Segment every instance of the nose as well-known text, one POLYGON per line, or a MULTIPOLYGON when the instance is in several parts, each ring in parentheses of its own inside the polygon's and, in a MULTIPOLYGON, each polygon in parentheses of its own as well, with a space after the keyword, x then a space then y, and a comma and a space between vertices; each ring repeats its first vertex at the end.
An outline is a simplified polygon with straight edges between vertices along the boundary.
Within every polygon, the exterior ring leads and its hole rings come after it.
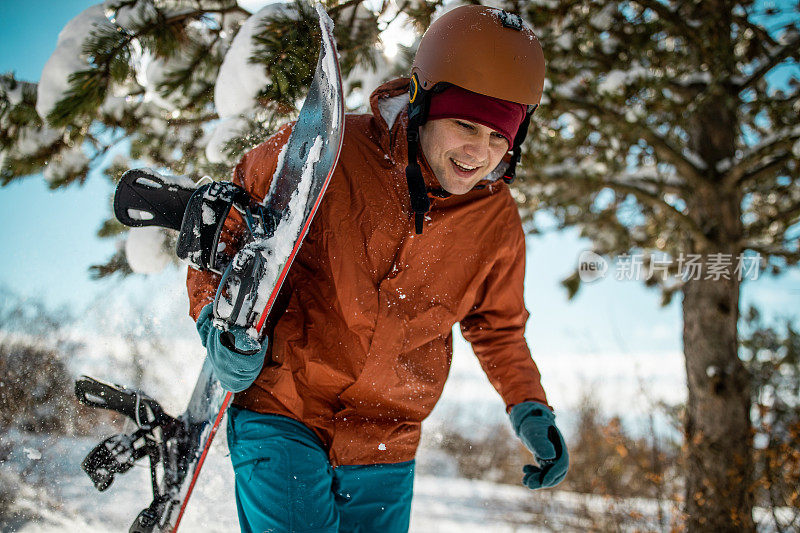
POLYGON ((482 162, 488 159, 490 147, 491 133, 481 132, 471 135, 463 147, 464 152, 476 160, 473 162, 482 162))

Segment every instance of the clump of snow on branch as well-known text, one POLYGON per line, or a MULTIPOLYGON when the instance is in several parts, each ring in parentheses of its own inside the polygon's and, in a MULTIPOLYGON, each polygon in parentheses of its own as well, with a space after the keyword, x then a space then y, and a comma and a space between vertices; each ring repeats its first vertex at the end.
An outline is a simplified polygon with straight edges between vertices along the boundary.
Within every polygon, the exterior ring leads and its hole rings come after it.
POLYGON ((48 182, 53 183, 67 178, 72 175, 82 172, 88 166, 90 161, 80 144, 60 152, 49 161, 43 172, 43 176, 48 182))
MULTIPOLYGON (((107 0, 103 3, 91 6, 72 19, 59 34, 56 48, 43 69, 38 87, 36 111, 44 120, 59 101, 63 99, 70 88, 70 78, 73 74, 91 68, 90 59, 84 51, 85 42, 88 36, 101 30, 126 31, 134 29, 137 25, 154 16, 154 8, 149 2, 139 1, 131 4, 118 0, 107 0)), ((172 63, 186 62, 186 58, 181 56, 170 61, 169 66, 157 61, 151 61, 149 54, 142 54, 141 47, 135 39, 131 43, 134 60, 137 64, 137 78, 150 81, 145 86, 145 101, 152 101, 161 107, 172 110, 176 105, 160 97, 154 87, 165 78, 161 71, 167 66, 175 68, 172 63)), ((106 100, 117 99, 109 107, 116 112, 113 116, 119 116, 125 95, 116 95, 110 94, 106 100)))
POLYGON ((16 106, 20 104, 23 100, 23 83, 17 83, 15 87, 11 88, 7 83, 0 82, 0 94, 4 95, 8 102, 12 106, 16 106))
POLYGON ((61 134, 54 130, 46 127, 39 129, 27 126, 19 129, 17 137, 17 141, 14 146, 17 155, 24 156, 31 156, 36 154, 43 146, 47 146, 58 140, 61 134))
POLYGON ((84 39, 98 26, 112 26, 105 15, 105 9, 103 5, 95 5, 86 9, 70 21, 59 34, 56 49, 46 63, 43 69, 38 87, 36 111, 44 120, 69 89, 69 78, 73 74, 89 67, 87 56, 83 52, 84 39))
POLYGON ((100 108, 100 112, 108 116, 117 121, 122 120, 126 109, 126 97, 110 95, 104 101, 100 108))
POLYGON ((16 108, 24 103, 25 92, 35 91, 35 85, 17 80, 2 76, 0 80, 0 131, 5 132, 10 142, 0 145, 0 168, 4 165, 7 158, 16 159, 22 159, 36 156, 60 140, 62 136, 61 132, 56 131, 46 126, 34 126, 26 124, 16 124, 12 117, 16 108))
POLYGON ((149 227, 133 228, 129 231, 125 246, 125 252, 128 263, 135 273, 150 274, 161 272, 171 260, 165 249, 163 231, 157 227, 151 226, 149 227))
POLYGON ((248 18, 239 30, 226 54, 216 79, 214 93, 214 104, 221 120, 207 137, 206 156, 210 163, 218 163, 228 161, 224 148, 227 142, 247 131, 247 122, 244 117, 255 113, 259 107, 257 96, 271 81, 263 65, 251 62, 251 58, 256 55, 256 44, 253 38, 259 31, 265 20, 279 14, 296 17, 297 13, 286 4, 270 3, 248 18))
POLYGON ((150 102, 163 109, 171 112, 179 109, 179 103, 187 104, 186 95, 182 95, 173 93, 167 97, 163 96, 157 88, 160 84, 167 80, 171 71, 180 67, 180 62, 187 62, 191 59, 187 57, 183 53, 179 53, 176 57, 172 57, 167 60, 158 58, 154 59, 147 54, 142 59, 142 68, 137 71, 137 81, 145 88, 144 101, 150 102), (176 102, 175 99, 180 99, 185 100, 182 102, 176 102))
POLYGON ((228 160, 224 149, 227 142, 247 131, 248 124, 246 119, 236 116, 222 119, 208 137, 205 152, 207 160, 212 163, 222 163, 228 160))
POLYGON ((613 21, 614 14, 617 10, 617 5, 613 3, 609 3, 601 10, 593 15, 590 20, 591 25, 598 30, 605 30, 609 29, 613 21))
POLYGON ((604 80, 599 83, 598 90, 601 93, 621 93, 624 87, 641 79, 649 76, 648 70, 640 65, 635 61, 629 70, 612 70, 606 75, 604 80))
POLYGON ((263 66, 251 62, 251 57, 256 55, 255 43, 253 39, 266 19, 281 13, 290 16, 298 16, 291 9, 287 9, 286 5, 273 3, 267 5, 246 20, 234 39, 221 65, 214 89, 214 101, 219 117, 226 118, 246 114, 256 109, 258 93, 271 82, 263 66))
POLYGON ((111 23, 119 28, 126 29, 131 29, 144 20, 155 15, 155 10, 153 4, 149 1, 138 0, 132 3, 128 0, 105 0, 102 5, 106 19, 111 23))

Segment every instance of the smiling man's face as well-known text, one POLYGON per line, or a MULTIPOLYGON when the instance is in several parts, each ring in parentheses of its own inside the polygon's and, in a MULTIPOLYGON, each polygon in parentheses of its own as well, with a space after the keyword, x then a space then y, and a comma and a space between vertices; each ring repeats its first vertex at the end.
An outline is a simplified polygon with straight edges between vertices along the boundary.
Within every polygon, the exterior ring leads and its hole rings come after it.
POLYGON ((443 189, 452 194, 464 194, 470 191, 480 180, 485 178, 500 162, 509 149, 508 141, 502 135, 490 128, 481 124, 458 118, 443 118, 429 121, 420 127, 420 143, 423 154, 443 189))

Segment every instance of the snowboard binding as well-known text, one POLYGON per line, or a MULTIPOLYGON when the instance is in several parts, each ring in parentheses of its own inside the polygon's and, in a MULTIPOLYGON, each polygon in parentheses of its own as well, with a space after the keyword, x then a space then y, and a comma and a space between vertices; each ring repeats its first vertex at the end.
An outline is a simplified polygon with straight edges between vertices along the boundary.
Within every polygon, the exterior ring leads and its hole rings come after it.
POLYGON ((164 480, 182 480, 188 470, 185 446, 181 443, 187 442, 187 424, 181 419, 177 419, 166 414, 159 403, 143 393, 82 375, 76 382, 75 393, 79 402, 89 406, 118 412, 133 420, 137 427, 132 433, 115 435, 107 438, 88 453, 81 465, 99 491, 104 491, 110 487, 117 475, 128 471, 140 460, 148 456, 154 497, 150 506, 142 511, 129 531, 136 533, 148 533, 159 530, 158 517, 169 517, 173 508, 179 505, 178 495, 159 489, 164 480))
POLYGON ((123 224, 130 227, 156 226, 180 230, 185 208, 189 200, 195 191, 195 186, 190 178, 168 179, 149 168, 127 170, 122 176, 116 187, 113 205, 115 217, 123 224))
POLYGON ((230 326, 252 326, 255 322, 260 279, 266 268, 266 257, 257 246, 273 235, 281 215, 257 202, 239 185, 228 181, 211 182, 200 186, 165 177, 150 169, 131 169, 123 174, 117 187, 114 203, 115 215, 123 224, 134 227, 157 226, 179 230, 176 251, 178 257, 187 261, 196 269, 214 272, 223 276, 214 303, 215 326, 227 332, 230 326), (232 209, 240 214, 247 230, 243 249, 232 259, 220 237, 226 220, 232 209), (179 223, 174 213, 180 213, 182 217, 179 223))

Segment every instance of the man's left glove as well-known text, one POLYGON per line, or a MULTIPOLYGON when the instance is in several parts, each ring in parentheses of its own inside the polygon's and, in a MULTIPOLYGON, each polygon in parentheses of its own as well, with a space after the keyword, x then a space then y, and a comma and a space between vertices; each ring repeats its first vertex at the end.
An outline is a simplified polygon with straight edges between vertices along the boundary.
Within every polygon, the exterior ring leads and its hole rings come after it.
POLYGON ((547 488, 555 486, 565 478, 569 464, 569 458, 566 444, 560 432, 554 423, 555 415, 547 406, 538 402, 528 401, 516 405, 511 409, 510 416, 512 424, 517 435, 533 454, 539 466, 531 465, 525 465, 523 470, 525 474, 522 483, 531 489, 547 488))
POLYGON ((241 392, 250 386, 255 380, 262 369, 268 345, 267 338, 261 344, 247 335, 246 328, 235 326, 230 327, 229 331, 233 336, 236 348, 245 351, 254 351, 253 355, 244 355, 233 351, 225 347, 220 339, 223 331, 213 326, 213 304, 208 304, 202 309, 197 321, 196 326, 203 345, 207 350, 207 355, 216 375, 224 389, 234 392, 241 392))

